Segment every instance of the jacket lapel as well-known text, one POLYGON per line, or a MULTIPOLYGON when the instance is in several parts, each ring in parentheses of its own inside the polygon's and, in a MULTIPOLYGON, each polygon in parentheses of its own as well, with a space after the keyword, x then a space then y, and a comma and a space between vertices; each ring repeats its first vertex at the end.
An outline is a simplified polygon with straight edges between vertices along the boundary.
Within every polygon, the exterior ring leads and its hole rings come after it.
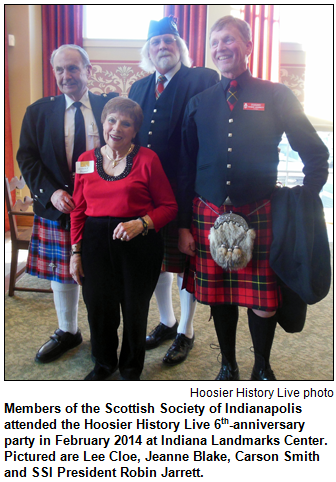
POLYGON ((71 183, 71 178, 68 167, 67 162, 65 146, 64 135, 64 123, 65 103, 65 99, 64 95, 61 95, 54 98, 54 106, 50 116, 49 117, 49 124, 51 140, 52 145, 56 159, 59 169, 63 176, 66 185, 67 184, 71 183))
POLYGON ((179 119, 181 114, 181 110, 183 109, 185 104, 185 100, 188 88, 188 82, 185 82, 185 78, 188 74, 190 69, 182 64, 180 70, 176 73, 174 77, 177 76, 179 77, 175 79, 178 81, 178 86, 176 86, 175 91, 172 107, 171 117, 169 129, 169 138, 173 134, 176 124, 179 119))
POLYGON ((89 98, 98 129, 100 138, 100 144, 102 147, 105 143, 105 141, 103 135, 103 128, 101 122, 102 104, 105 104, 105 98, 94 94, 89 91, 89 98))

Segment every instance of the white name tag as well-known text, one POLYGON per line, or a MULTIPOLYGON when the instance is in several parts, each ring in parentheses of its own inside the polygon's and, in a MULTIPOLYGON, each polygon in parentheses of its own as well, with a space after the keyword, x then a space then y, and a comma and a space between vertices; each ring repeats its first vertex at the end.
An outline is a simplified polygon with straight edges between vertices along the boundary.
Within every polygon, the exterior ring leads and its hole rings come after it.
POLYGON ((88 160, 90 161, 86 161, 76 162, 76 173, 78 174, 82 174, 93 173, 94 171, 94 160, 88 160))

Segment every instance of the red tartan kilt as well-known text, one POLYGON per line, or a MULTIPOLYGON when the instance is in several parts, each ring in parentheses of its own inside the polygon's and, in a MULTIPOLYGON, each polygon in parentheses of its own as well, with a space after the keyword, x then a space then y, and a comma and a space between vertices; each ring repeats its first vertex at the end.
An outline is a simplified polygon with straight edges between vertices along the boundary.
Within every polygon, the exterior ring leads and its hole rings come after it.
POLYGON ((188 259, 187 266, 185 272, 184 285, 189 292, 193 293, 199 302, 210 305, 223 304, 232 304, 267 311, 275 311, 279 304, 279 292, 276 276, 269 264, 269 255, 272 238, 271 209, 270 202, 264 206, 267 200, 263 200, 247 205, 236 208, 231 205, 226 205, 219 208, 211 203, 206 203, 218 213, 230 212, 243 214, 249 221, 249 226, 256 231, 256 238, 254 244, 253 257, 245 268, 237 271, 224 271, 213 259, 210 253, 209 232, 218 216, 198 198, 194 198, 193 207, 193 218, 192 233, 196 242, 196 256, 188 259), (253 215, 248 215, 260 206, 262 206, 253 215))

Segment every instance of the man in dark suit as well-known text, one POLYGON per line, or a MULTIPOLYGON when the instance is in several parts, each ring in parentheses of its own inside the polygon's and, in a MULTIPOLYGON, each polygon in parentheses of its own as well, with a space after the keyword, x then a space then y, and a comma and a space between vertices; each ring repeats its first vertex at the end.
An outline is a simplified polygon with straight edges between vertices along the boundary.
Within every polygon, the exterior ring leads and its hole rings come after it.
POLYGON ((182 132, 182 144, 181 167, 178 178, 178 187, 180 237, 179 246, 182 252, 190 256, 190 268, 185 279, 188 291, 194 293, 198 301, 210 305, 222 355, 222 366, 216 380, 227 381, 240 379, 235 350, 238 306, 248 307, 248 321, 253 344, 255 361, 251 377, 255 381, 273 381, 275 377, 270 365, 270 356, 281 299, 277 278, 269 263, 272 235, 271 198, 275 189, 279 159, 278 146, 285 132, 293 150, 297 151, 304 164, 304 188, 308 195, 317 197, 328 176, 328 151, 305 115, 299 102, 293 93, 284 85, 253 78, 248 68, 248 58, 252 51, 251 27, 244 21, 228 15, 217 21, 210 31, 210 43, 212 60, 222 74, 221 82, 190 100, 186 109, 182 132), (243 215, 255 233, 253 256, 246 266, 231 265, 222 267, 214 250, 210 250, 209 234, 211 226, 228 231, 230 236, 222 238, 217 251, 229 261, 240 255, 243 249, 241 235, 236 237, 234 241, 228 240, 240 222, 243 227, 244 220, 243 215), (234 214, 232 223, 225 213, 234 214))
MULTIPOLYGON (((203 68, 190 69, 191 63, 186 45, 180 37, 173 17, 166 17, 159 21, 150 21, 148 39, 142 50, 142 68, 146 71, 155 73, 134 83, 128 97, 140 104, 144 113, 144 121, 137 138, 140 145, 150 148, 158 154, 166 174, 174 190, 176 189, 176 178, 181 142, 181 127, 185 108, 191 97, 214 85, 220 79, 214 70, 203 68)), ((155 348, 168 339, 176 338, 162 361, 169 365, 174 365, 185 360, 194 343, 193 318, 195 307, 195 302, 192 295, 182 288, 182 279, 185 263, 185 256, 177 249, 178 237, 177 222, 173 221, 163 229, 165 248, 163 267, 155 292, 160 314, 160 324, 146 337, 146 349, 155 348), (172 291, 173 273, 177 273, 177 280, 181 304, 181 317, 179 325, 175 318, 172 302, 172 291)))
POLYGON ((33 195, 35 218, 27 265, 27 273, 51 280, 59 327, 46 343, 37 351, 36 360, 45 363, 58 359, 62 354, 81 343, 82 339, 77 322, 79 287, 70 276, 69 267, 71 246, 69 229, 70 213, 75 207, 72 198, 74 176, 73 166, 81 152, 105 144, 100 117, 104 106, 109 99, 118 95, 114 93, 97 96, 89 92, 87 87, 92 68, 86 51, 77 45, 63 45, 52 53, 51 62, 57 83, 62 95, 43 98, 28 107, 23 121, 17 160, 24 178, 33 195))

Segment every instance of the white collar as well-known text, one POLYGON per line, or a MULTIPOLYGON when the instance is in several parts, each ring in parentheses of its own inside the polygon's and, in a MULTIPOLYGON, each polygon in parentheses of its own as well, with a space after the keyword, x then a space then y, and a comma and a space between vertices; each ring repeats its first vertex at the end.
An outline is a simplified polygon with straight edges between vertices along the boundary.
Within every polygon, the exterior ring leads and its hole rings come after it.
MULTIPOLYGON (((91 109, 91 106, 89 98, 88 89, 84 94, 80 100, 81 103, 86 107, 90 109, 91 109)), ((69 95, 64 94, 66 103, 66 110, 73 105, 75 101, 68 96, 69 95)))
MULTIPOLYGON (((180 70, 181 66, 181 61, 179 61, 171 70, 164 74, 168 82, 172 79, 175 74, 180 70)), ((161 74, 157 71, 156 72, 156 81, 161 74)))

